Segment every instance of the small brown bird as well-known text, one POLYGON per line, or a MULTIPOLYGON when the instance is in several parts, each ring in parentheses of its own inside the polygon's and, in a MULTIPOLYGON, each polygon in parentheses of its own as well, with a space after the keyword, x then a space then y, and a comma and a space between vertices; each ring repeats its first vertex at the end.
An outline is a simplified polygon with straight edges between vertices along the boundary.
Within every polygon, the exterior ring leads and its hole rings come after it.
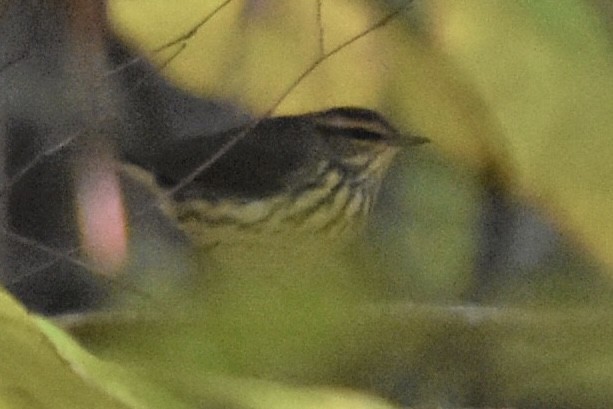
POLYGON ((165 198, 166 209, 198 246, 206 247, 221 244, 271 237, 322 236, 338 236, 359 230, 373 206, 381 183, 394 157, 402 146, 419 145, 429 140, 421 137, 401 135, 377 112, 362 108, 342 107, 301 115, 266 118, 253 126, 239 127, 215 136, 200 136, 171 141, 155 150, 155 154, 127 159, 131 163, 124 167, 126 173, 156 187, 165 198), (240 138, 233 147, 196 175, 192 174, 231 139, 240 138))

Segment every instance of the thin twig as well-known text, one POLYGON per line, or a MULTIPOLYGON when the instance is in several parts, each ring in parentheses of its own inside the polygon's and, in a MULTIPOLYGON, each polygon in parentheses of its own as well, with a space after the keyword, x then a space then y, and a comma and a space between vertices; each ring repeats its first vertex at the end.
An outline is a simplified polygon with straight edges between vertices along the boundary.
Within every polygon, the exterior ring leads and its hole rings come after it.
POLYGON ((196 25, 186 32, 180 35, 176 38, 170 41, 154 50, 154 52, 159 52, 171 47, 179 43, 188 41, 189 40, 196 35, 199 30, 212 18, 219 12, 224 8, 230 4, 233 0, 226 0, 217 7, 210 13, 199 21, 196 25))
MULTIPOLYGON (((61 251, 43 244, 38 241, 30 239, 0 227, 0 232, 9 238, 17 242, 36 249, 45 253, 54 258, 48 262, 43 264, 27 273, 20 276, 15 280, 6 281, 4 285, 12 285, 37 274, 49 268, 62 261, 75 265, 91 272, 96 271, 95 267, 80 259, 72 256, 81 249, 78 247, 65 251, 61 251)), ((107 283, 106 284, 126 290, 128 290, 133 294, 139 295, 143 299, 150 301, 154 300, 152 295, 126 282, 122 281, 118 282, 102 274, 95 275, 107 283)))
MULTIPOLYGON (((196 177, 209 168, 246 136, 264 119, 270 116, 279 106, 296 88, 301 82, 324 62, 345 48, 374 31, 386 25, 401 12, 403 8, 398 9, 390 13, 369 28, 351 38, 328 52, 323 49, 324 40, 323 25, 321 21, 321 1, 318 1, 318 17, 320 28, 320 49, 321 53, 315 61, 294 80, 262 116, 251 122, 246 128, 223 145, 209 158, 171 189, 165 192, 167 196, 171 196, 190 183, 194 181, 196 177)), ((7 231, 3 232, 16 240, 20 239, 23 243, 46 252, 57 259, 48 266, 52 266, 56 262, 64 260, 85 268, 91 271, 96 271, 82 261, 69 256, 79 251, 79 246, 62 253, 41 244, 7 231)), ((171 41, 156 49, 155 53, 190 39, 218 12, 234 0, 226 0, 211 13, 205 17, 193 28, 171 41)), ((34 159, 35 163, 29 165, 20 171, 16 178, 20 178, 43 158, 56 152, 72 142, 79 134, 71 136, 53 148, 40 154, 34 159)), ((149 210, 158 206, 158 202, 154 201, 148 206, 144 206, 143 210, 136 213, 134 217, 140 217, 149 210)), ((182 44, 182 47, 165 62, 164 68, 186 48, 186 44, 182 44)), ((143 59, 138 57, 112 72, 113 74, 143 59)), ((6 188, 15 183, 15 178, 6 188)), ((135 293, 143 295, 137 289, 135 293)), ((144 293, 149 298, 150 294, 144 293)))
POLYGON ((27 246, 35 248, 53 257, 58 261, 66 261, 70 263, 86 269, 90 271, 94 270, 93 266, 88 265, 87 263, 79 259, 73 257, 69 254, 73 254, 79 249, 73 249, 67 252, 64 252, 45 245, 35 240, 22 236, 4 228, 0 228, 0 232, 9 238, 27 246))
POLYGON ((157 68, 157 72, 155 71, 148 73, 140 78, 128 91, 132 91, 138 88, 148 79, 152 77, 152 76, 161 72, 185 49, 187 45, 183 44, 175 52, 161 64, 157 68))
MULTIPOLYGON (((153 50, 153 53, 156 54, 161 52, 180 43, 182 43, 179 51, 174 54, 170 59, 165 62, 166 66, 179 55, 186 47, 186 42, 196 35, 200 29, 220 11, 235 0, 226 0, 217 7, 210 13, 205 16, 194 26, 184 33, 158 47, 153 50)), ((112 76, 126 69, 131 66, 144 60, 144 56, 138 56, 108 72, 106 76, 112 76)))
POLYGON ((10 188, 14 185, 32 169, 44 159, 51 156, 75 141, 78 136, 82 134, 81 132, 76 132, 45 151, 39 153, 34 158, 7 181, 6 185, 0 187, 0 197, 6 194, 10 188))
MULTIPOLYGON (((44 252, 54 257, 54 259, 24 276, 27 277, 33 275, 62 261, 66 261, 91 271, 94 271, 82 261, 71 256, 80 250, 79 247, 70 249, 62 253, 37 241, 35 241, 10 231, 4 230, 3 233, 9 237, 26 245, 44 252)), ((172 40, 153 50, 157 53, 183 42, 178 50, 164 62, 159 70, 162 70, 170 64, 186 47, 186 42, 190 39, 214 16, 234 0, 226 0, 211 12, 205 16, 191 29, 172 40)), ((78 132, 61 141, 49 149, 38 154, 25 166, 21 169, 7 182, 5 186, 0 186, 0 197, 6 194, 8 190, 44 159, 51 156, 75 141, 82 132, 78 132)), ((138 56, 114 70, 107 72, 106 77, 114 75, 143 60, 143 57, 138 56)), ((10 61, 0 68, 1 71, 11 66, 24 59, 28 56, 28 52, 24 52, 21 56, 10 61)), ((134 87, 140 86, 146 78, 142 78, 134 87)), ((25 278, 22 275, 20 279, 25 278)))
POLYGON ((220 147, 210 158, 195 169, 171 189, 166 192, 167 196, 172 196, 180 190, 194 181, 196 177, 209 168, 224 155, 228 152, 254 129, 255 129, 262 120, 270 116, 279 106, 296 88, 301 82, 325 61, 342 50, 365 36, 389 23, 395 17, 400 13, 402 8, 389 14, 372 26, 341 44, 330 51, 320 56, 304 71, 291 83, 281 95, 262 116, 251 122, 251 124, 220 147))

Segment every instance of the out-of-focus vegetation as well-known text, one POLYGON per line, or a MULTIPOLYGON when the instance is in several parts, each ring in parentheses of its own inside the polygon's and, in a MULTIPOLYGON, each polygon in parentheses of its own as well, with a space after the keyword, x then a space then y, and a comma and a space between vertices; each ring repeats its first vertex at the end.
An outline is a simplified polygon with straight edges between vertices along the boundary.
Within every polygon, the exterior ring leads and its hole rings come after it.
MULTIPOLYGON (((365 105, 385 111, 402 128, 430 136, 443 152, 471 165, 486 166, 495 161, 516 191, 537 203, 603 261, 611 263, 608 245, 611 223, 607 202, 611 121, 611 42, 606 30, 607 18, 588 2, 569 0, 561 3, 503 2, 452 2, 442 1, 397 2, 405 9, 398 18, 334 56, 306 78, 275 110, 277 114, 301 112, 337 105, 365 105)), ((266 112, 294 79, 318 57, 320 46, 316 2, 233 2, 205 24, 199 33, 186 41, 186 49, 163 71, 178 83, 196 92, 234 98, 257 112, 266 112)), ((175 8, 162 1, 146 3, 115 1, 112 9, 118 29, 148 51, 187 31, 218 4, 190 0, 175 8)), ((328 51, 376 22, 390 10, 369 2, 357 1, 322 2, 323 49, 328 51)), ((175 47, 152 57, 161 63, 176 51, 175 47)))
POLYGON ((112 315, 95 315, 68 327, 89 353, 48 322, 30 318, 12 300, 3 301, 0 396, 9 407, 38 406, 145 407, 285 407, 376 408, 388 405, 351 391, 370 393, 400 405, 441 405, 447 407, 605 407, 613 405, 613 321, 611 317, 613 217, 608 209, 613 200, 613 87, 610 15, 605 2, 574 0, 532 2, 427 0, 410 2, 336 1, 284 1, 233 1, 182 43, 159 52, 151 51, 191 29, 222 2, 187 0, 180 2, 115 0, 110 3, 114 30, 150 57, 175 84, 198 94, 232 100, 256 113, 299 113, 337 105, 358 105, 378 109, 403 131, 428 136, 432 145, 403 153, 387 182, 367 237, 349 249, 274 246, 197 254, 200 278, 176 298, 146 298, 138 308, 112 315), (317 58, 382 20, 396 6, 403 10, 387 23, 324 61, 276 106, 288 88, 317 58), (20 381, 22 372, 30 379, 35 372, 41 384, 20 381))

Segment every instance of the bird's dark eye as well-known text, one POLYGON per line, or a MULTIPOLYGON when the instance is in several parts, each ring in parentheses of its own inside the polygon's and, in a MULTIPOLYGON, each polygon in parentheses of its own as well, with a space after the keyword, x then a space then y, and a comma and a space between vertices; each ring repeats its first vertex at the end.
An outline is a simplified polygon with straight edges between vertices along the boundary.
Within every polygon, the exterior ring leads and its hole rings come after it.
POLYGON ((382 134, 365 128, 346 128, 339 131, 340 134, 344 136, 352 139, 363 140, 370 140, 374 141, 383 139, 384 137, 382 134))

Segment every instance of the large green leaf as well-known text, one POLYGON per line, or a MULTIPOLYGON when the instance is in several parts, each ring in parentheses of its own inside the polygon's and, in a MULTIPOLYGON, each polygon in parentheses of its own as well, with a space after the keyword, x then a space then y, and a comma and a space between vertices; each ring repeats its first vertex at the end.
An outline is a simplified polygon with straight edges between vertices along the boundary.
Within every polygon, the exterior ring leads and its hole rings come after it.
MULTIPOLYGON (((347 391, 318 388, 296 388, 268 382, 225 377, 211 374, 202 377, 197 387, 198 393, 180 399, 170 391, 169 385, 153 382, 122 365, 101 360, 88 353, 60 328, 47 319, 30 315, 12 298, 0 291, 0 404, 2 408, 12 409, 35 408, 75 408, 126 409, 165 408, 226 407, 263 409, 276 408, 391 408, 380 400, 347 391)), ((157 359, 165 359, 164 355, 158 355, 157 359)))
MULTIPOLYGON (((102 387, 81 368, 78 360, 73 360, 58 351, 58 345, 54 342, 40 329, 35 318, 31 316, 12 298, 0 290, 0 403, 3 408, 65 408, 80 407, 103 408, 126 408, 139 407, 129 405, 102 387)), ((63 343, 66 347, 74 350, 79 348, 63 343)))

